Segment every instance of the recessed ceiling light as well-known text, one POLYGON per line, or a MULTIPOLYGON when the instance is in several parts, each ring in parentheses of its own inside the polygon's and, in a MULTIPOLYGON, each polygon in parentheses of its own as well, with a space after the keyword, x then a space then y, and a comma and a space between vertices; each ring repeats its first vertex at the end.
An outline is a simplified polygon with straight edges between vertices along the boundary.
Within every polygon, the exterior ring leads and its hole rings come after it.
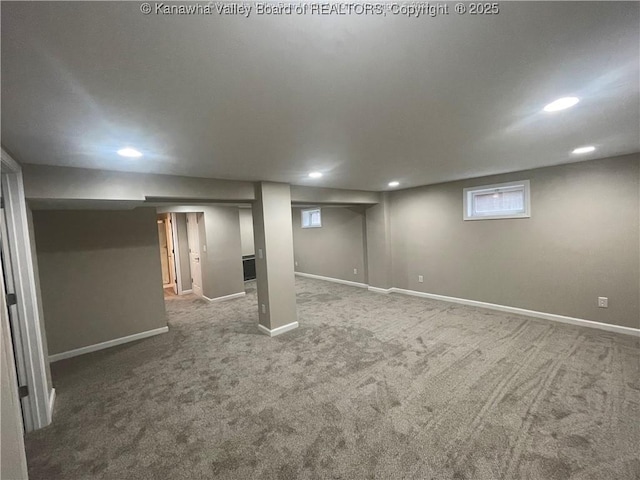
POLYGON ((399 182, 397 181, 392 181, 388 183, 388 186, 391 187, 395 187, 399 186, 399 182))
POLYGON ((580 100, 576 97, 563 97, 552 102, 548 104, 544 107, 544 111, 549 112, 553 112, 565 109, 573 106, 577 104, 580 100))
POLYGON ((320 172, 311 172, 310 174, 309 172, 309 177, 314 178, 319 178, 323 176, 324 175, 320 172))
POLYGON ((581 154, 593 152, 595 149, 595 147, 593 146, 583 146, 585 147, 580 147, 573 150, 572 153, 575 154, 581 154))
POLYGON ((142 156, 143 154, 139 151, 133 148, 129 147, 125 147, 117 151, 117 152, 120 156, 132 158, 137 158, 142 156))

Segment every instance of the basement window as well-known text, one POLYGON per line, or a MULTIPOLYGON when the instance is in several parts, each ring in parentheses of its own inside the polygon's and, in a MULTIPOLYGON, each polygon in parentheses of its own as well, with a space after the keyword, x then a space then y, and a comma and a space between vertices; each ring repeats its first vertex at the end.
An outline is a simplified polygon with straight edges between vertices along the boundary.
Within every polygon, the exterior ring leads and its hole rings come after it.
POLYGON ((464 220, 480 220, 514 218, 526 218, 530 217, 530 187, 529 180, 505 183, 468 188, 464 189, 463 197, 464 209, 464 220))
POLYGON ((305 209, 301 211, 302 228, 316 228, 321 227, 321 208, 315 208, 313 209, 305 209))

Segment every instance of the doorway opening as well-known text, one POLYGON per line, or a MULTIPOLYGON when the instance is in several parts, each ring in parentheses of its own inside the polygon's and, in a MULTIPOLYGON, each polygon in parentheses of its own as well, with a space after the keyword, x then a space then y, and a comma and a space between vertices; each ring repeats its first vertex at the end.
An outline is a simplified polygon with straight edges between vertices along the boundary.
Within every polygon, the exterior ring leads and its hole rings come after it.
POLYGON ((163 289, 165 297, 170 296, 174 296, 178 294, 178 290, 175 260, 175 251, 173 243, 173 229, 171 215, 170 213, 158 214, 157 222, 160 254, 160 259, 163 285, 163 289))
POLYGON ((203 297, 203 263, 202 258, 206 250, 206 242, 203 212, 185 212, 183 206, 179 212, 167 212, 159 213, 157 217, 158 235, 163 287, 165 299, 191 294, 203 297))

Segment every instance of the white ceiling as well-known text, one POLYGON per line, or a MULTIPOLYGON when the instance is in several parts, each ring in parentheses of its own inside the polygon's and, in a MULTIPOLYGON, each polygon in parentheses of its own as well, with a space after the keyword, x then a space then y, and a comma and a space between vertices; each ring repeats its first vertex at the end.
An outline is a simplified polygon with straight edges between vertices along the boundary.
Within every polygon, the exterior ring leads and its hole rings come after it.
POLYGON ((2 143, 20 162, 247 180, 268 180, 329 187, 382 190, 391 179, 406 187, 640 151, 640 4, 636 2, 501 2, 498 16, 445 15, 432 18, 349 16, 182 16, 142 15, 139 2, 2 2, 2 143), (545 104, 567 94, 582 98, 574 108, 551 114, 540 111, 545 104), (144 151, 143 159, 118 158, 114 151, 128 145, 144 151), (569 153, 574 147, 595 144, 598 151, 580 158, 569 153), (306 178, 312 169, 326 173, 319 181, 306 178))

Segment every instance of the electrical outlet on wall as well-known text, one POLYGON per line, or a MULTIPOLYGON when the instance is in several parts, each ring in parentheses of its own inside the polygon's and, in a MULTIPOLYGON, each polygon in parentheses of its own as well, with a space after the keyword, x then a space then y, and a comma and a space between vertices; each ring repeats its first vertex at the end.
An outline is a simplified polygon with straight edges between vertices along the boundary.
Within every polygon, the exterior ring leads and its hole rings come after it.
POLYGON ((418 281, 419 283, 423 283, 424 282, 424 278, 423 275, 418 275, 418 281))
POLYGON ((263 314, 266 314, 266 306, 265 304, 261 304, 261 309, 263 314))
POLYGON ((608 297, 598 297, 598 307, 601 308, 608 308, 608 297))
POLYGON ((354 268, 353 271, 354 275, 357 275, 358 271, 357 268, 354 268))
POLYGON ((294 263, 296 267, 298 266, 298 262, 296 260, 294 263))

